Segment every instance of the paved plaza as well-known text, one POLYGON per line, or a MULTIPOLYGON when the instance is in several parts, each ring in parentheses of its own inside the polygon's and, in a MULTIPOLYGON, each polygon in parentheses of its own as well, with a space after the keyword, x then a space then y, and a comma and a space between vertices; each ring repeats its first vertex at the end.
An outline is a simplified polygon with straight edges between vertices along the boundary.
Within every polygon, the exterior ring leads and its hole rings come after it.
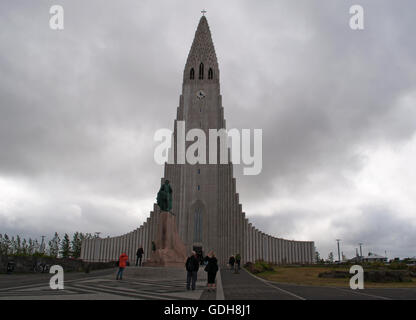
POLYGON ((0 275, 0 299, 4 300, 13 299, 31 299, 52 300, 56 299, 69 300, 116 300, 134 299, 143 300, 281 300, 313 300, 317 299, 330 300, 376 300, 409 299, 416 300, 416 288, 375 289, 353 290, 345 288, 306 286, 270 282, 259 278, 242 269, 238 275, 227 269, 221 269, 217 278, 217 291, 206 291, 206 273, 200 267, 196 291, 186 290, 185 286, 186 272, 182 269, 175 268, 137 267, 131 266, 126 269, 122 281, 115 280, 116 268, 92 272, 88 274, 82 273, 65 273, 65 290, 50 290, 49 285, 50 274, 26 274, 0 275))

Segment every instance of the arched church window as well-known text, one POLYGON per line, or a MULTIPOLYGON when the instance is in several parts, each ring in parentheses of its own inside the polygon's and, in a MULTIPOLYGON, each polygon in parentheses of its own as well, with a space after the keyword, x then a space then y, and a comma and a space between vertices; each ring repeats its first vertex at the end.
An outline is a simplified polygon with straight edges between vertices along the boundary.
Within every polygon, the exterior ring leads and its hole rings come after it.
POLYGON ((199 207, 195 209, 194 216, 194 242, 202 242, 202 208, 199 207))
POLYGON ((193 80, 194 80, 195 76, 194 68, 191 68, 190 73, 190 79, 193 80))
POLYGON ((199 80, 203 80, 204 78, 204 67, 203 63, 200 63, 199 70, 199 80))
POLYGON ((211 80, 213 79, 213 72, 212 68, 210 68, 208 74, 208 79, 211 80))

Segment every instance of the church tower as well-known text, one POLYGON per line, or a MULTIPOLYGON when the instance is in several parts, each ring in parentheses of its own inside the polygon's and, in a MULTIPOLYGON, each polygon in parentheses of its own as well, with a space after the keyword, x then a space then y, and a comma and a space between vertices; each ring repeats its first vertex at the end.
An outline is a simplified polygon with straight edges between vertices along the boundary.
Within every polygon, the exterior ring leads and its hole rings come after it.
MULTIPOLYGON (((233 166, 229 161, 229 152, 225 153, 227 160, 220 162, 220 150, 225 144, 218 143, 221 139, 216 136, 217 150, 217 161, 209 162, 209 129, 225 129, 224 111, 220 92, 220 72, 214 46, 206 17, 202 16, 199 22, 191 48, 184 68, 182 92, 180 96, 174 128, 174 146, 169 155, 172 160, 165 164, 163 181, 168 178, 173 190, 172 212, 175 216, 179 234, 189 254, 191 250, 201 251, 206 255, 211 249, 215 252, 220 264, 226 264, 230 255, 241 254, 242 263, 261 259, 273 263, 312 263, 314 259, 314 242, 288 240, 271 236, 260 231, 246 218, 236 192, 236 181, 233 177, 233 166), (186 133, 192 133, 192 129, 200 129, 205 132, 206 142, 205 162, 188 163, 186 155, 194 141, 187 141, 183 147, 176 143, 179 140, 185 141, 186 133)), ((121 252, 126 252, 131 258, 141 244, 144 249, 144 260, 148 259, 151 253, 152 241, 156 239, 157 229, 160 222, 160 208, 154 203, 153 210, 145 222, 137 229, 124 235, 116 237, 88 239, 83 241, 81 251, 81 258, 86 261, 106 261, 117 260, 121 252)))
MULTIPOLYGON (((177 217, 178 229, 182 239, 189 250, 202 250, 205 254, 210 250, 218 251, 222 234, 220 227, 221 215, 224 204, 228 199, 224 199, 224 191, 221 187, 224 172, 231 172, 231 164, 209 164, 209 129, 225 129, 225 122, 220 92, 219 69, 214 46, 206 17, 202 16, 199 22, 191 48, 184 68, 182 92, 180 97, 174 129, 174 142, 178 139, 184 140, 183 134, 193 129, 200 129, 205 132, 206 142, 206 163, 189 164, 187 161, 183 162, 185 150, 178 150, 178 144, 175 144, 174 153, 175 164, 165 164, 165 179, 169 180, 173 189, 173 211, 177 217), (181 133, 177 122, 184 122, 185 128, 181 133)), ((189 140, 186 144, 186 151, 193 142, 189 140)), ((227 178, 231 184, 232 178, 230 174, 227 178)))

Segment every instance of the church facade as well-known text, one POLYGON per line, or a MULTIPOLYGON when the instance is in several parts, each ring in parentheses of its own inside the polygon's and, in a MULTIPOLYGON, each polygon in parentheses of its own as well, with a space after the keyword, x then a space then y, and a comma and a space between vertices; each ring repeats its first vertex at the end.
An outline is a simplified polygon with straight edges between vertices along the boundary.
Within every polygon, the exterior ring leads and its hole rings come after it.
MULTIPOLYGON (((172 164, 165 163, 163 182, 168 179, 173 190, 172 211, 175 215, 179 234, 189 253, 193 250, 206 254, 212 249, 221 264, 225 264, 231 255, 240 254, 243 263, 260 259, 278 264, 313 263, 315 249, 313 241, 295 241, 274 237, 259 230, 249 221, 242 209, 236 187, 236 181, 233 175, 233 164, 229 161, 225 164, 207 164, 195 164, 183 163, 179 158, 183 157, 183 150, 179 150, 176 144, 169 156, 173 158, 172 164)), ((208 156, 209 137, 208 130, 226 128, 220 92, 220 71, 206 16, 201 16, 184 70, 182 91, 174 127, 174 140, 181 139, 182 130, 178 130, 178 122, 185 124, 185 132, 195 128, 203 130, 207 138, 206 144, 208 156)), ((155 204, 153 210, 145 222, 136 230, 121 236, 109 238, 96 238, 82 241, 81 259, 88 261, 106 261, 117 260, 121 252, 126 252, 132 259, 141 244, 145 250, 144 261, 150 257, 152 242, 156 237, 160 208, 155 204)), ((186 142, 187 146, 193 142, 186 142)))

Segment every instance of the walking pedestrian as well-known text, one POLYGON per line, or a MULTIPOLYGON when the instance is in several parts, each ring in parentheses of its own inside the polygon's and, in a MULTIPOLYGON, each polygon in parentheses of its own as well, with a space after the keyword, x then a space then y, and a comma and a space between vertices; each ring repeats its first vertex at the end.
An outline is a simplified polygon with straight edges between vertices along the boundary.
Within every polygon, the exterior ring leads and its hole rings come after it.
POLYGON ((136 256, 136 266, 141 266, 142 264, 142 257, 144 253, 144 251, 141 245, 137 251, 136 256))
POLYGON ((124 253, 122 253, 119 258, 119 264, 118 262, 119 269, 117 273, 116 280, 122 280, 122 278, 123 272, 127 264, 128 260, 128 256, 124 253))

